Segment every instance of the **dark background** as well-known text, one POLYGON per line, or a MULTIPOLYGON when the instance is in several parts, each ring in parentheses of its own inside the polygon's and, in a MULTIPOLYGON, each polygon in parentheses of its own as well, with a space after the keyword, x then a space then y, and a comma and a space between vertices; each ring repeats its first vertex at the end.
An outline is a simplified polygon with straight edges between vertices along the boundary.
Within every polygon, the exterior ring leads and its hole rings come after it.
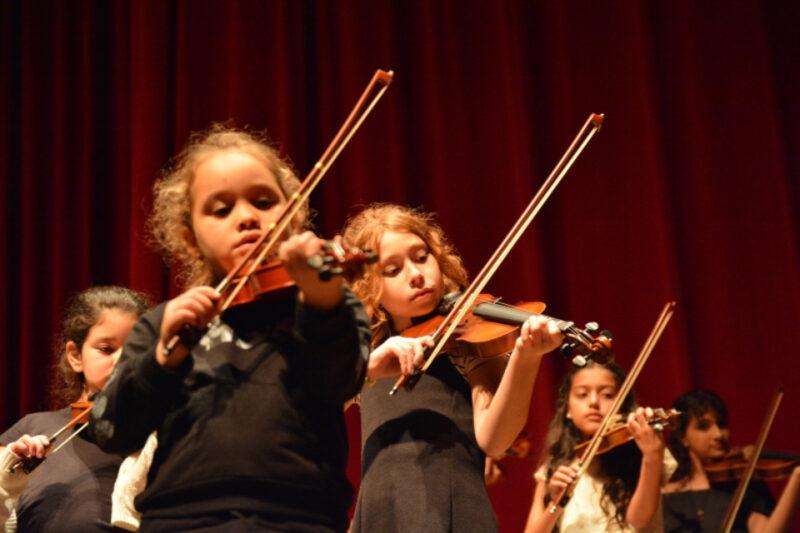
MULTIPOLYGON (((192 132, 223 120, 269 131, 303 176, 322 153, 377 67, 396 71, 395 81, 312 198, 319 233, 331 237, 358 207, 376 201, 405 203, 435 211, 474 275, 490 255, 591 112, 607 114, 603 126, 490 284, 490 291, 510 301, 541 299, 553 315, 578 321, 595 320, 616 334, 618 361, 629 367, 666 300, 677 300, 677 312, 636 386, 642 403, 667 406, 683 390, 700 385, 720 391, 732 410, 734 442, 752 442, 774 388, 782 384, 788 392, 768 441, 769 448, 799 451, 800 431, 793 417, 800 407, 797 349, 800 314, 800 182, 798 178, 800 126, 800 4, 783 2, 667 1, 479 2, 452 1, 102 2, 3 2, 0 11, 0 243, 6 258, 0 261, 0 383, 3 429, 28 412, 45 409, 53 343, 66 297, 92 284, 123 284, 164 299, 175 292, 168 268, 146 243, 143 227, 151 200, 150 185, 192 132)), ((504 532, 520 530, 529 506, 535 458, 509 464, 510 478, 491 493, 504 532)), ((545 362, 537 382, 529 423, 536 457, 553 407, 555 387, 568 365, 554 355, 545 362)), ((353 480, 358 478, 357 413, 351 412, 353 480)))

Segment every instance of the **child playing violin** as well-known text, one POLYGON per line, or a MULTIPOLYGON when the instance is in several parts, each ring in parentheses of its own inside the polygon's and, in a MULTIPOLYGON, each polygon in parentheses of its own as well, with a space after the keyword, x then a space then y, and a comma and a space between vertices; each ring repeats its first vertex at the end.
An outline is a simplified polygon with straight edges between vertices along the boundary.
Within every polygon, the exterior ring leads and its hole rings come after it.
POLYGON ((21 467, 9 472, 23 460, 44 457, 51 447, 63 442, 74 430, 68 432, 52 443, 47 438, 71 420, 70 402, 84 401, 103 388, 121 351, 124 340, 138 318, 149 305, 145 296, 121 287, 103 286, 85 290, 73 298, 65 313, 62 335, 58 345, 61 349, 56 366, 57 380, 55 395, 67 407, 54 411, 29 414, 0 436, 0 501, 0 524, 5 524, 5 530, 14 530, 8 514, 14 510, 19 531, 109 531, 112 490, 122 458, 102 451, 95 445, 81 438, 73 438, 44 462, 30 476, 21 467))
POLYGON ((307 231, 301 232, 307 210, 293 222, 293 234, 280 243, 279 258, 298 290, 289 297, 264 298, 232 307, 217 316, 221 296, 210 286, 236 267, 272 223, 300 184, 291 168, 261 136, 216 125, 209 132, 194 136, 177 160, 173 170, 156 183, 151 227, 160 246, 181 265, 188 290, 144 315, 131 332, 111 381, 96 401, 90 420, 93 438, 108 452, 126 453, 141 447, 150 432, 157 430, 158 443, 145 490, 134 501, 142 514, 141 531, 230 530, 344 531, 353 492, 345 476, 347 441, 341 404, 360 389, 366 370, 369 342, 368 322, 362 306, 338 277, 323 283, 307 261, 323 248, 323 241, 307 231), (206 330, 195 346, 178 345, 170 354, 165 346, 185 326, 206 330))
POLYGON ((403 330, 434 315, 445 294, 466 287, 467 277, 460 259, 430 215, 395 205, 370 206, 349 221, 342 233, 345 244, 374 250, 380 258, 352 288, 363 301, 372 320, 373 350, 369 360, 369 386, 362 391, 360 401, 362 425, 362 481, 351 531, 493 531, 497 526, 484 483, 484 455, 499 456, 510 446, 526 422, 534 381, 543 355, 560 345, 562 335, 553 322, 536 315, 524 323, 511 355, 482 359, 454 352, 437 358, 412 392, 400 390, 394 397, 387 396, 398 374, 410 375, 422 364, 425 349, 432 344, 430 337, 403 338, 403 330))
MULTIPOLYGON (((710 480, 705 467, 708 462, 725 456, 729 449, 729 420, 727 408, 721 398, 713 392, 706 390, 694 390, 685 393, 675 400, 674 407, 681 412, 677 428, 670 434, 669 443, 670 449, 678 462, 678 466, 664 490, 665 531, 680 532, 719 531, 728 509, 737 482, 715 483, 710 480)), ((746 532, 788 530, 800 496, 800 467, 794 466, 783 492, 776 506, 768 487, 761 480, 751 480, 731 530, 746 532)))
POLYGON ((628 531, 661 531, 660 488, 666 477, 662 474, 674 467, 672 457, 664 454, 665 446, 660 435, 647 423, 652 410, 636 407, 631 394, 625 400, 620 411, 628 413, 628 428, 635 442, 617 448, 595 458, 588 470, 575 484, 573 494, 565 506, 552 513, 548 509, 550 503, 559 499, 569 484, 574 481, 577 470, 572 464, 578 458, 574 447, 594 435, 614 402, 625 375, 616 364, 589 362, 586 366, 571 368, 559 390, 555 414, 548 431, 545 460, 535 474, 536 484, 525 533, 557 531, 565 532, 628 531))

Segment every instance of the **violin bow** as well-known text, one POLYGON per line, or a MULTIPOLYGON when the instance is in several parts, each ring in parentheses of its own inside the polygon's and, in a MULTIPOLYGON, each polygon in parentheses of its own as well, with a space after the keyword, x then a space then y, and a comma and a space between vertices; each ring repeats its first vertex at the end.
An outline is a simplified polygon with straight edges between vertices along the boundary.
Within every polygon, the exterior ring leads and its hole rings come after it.
POLYGON ((773 395, 759 434, 753 454, 749 460, 746 468, 733 495, 722 524, 721 532, 730 533, 737 514, 744 497, 747 486, 753 475, 758 460, 784 394, 784 392, 780 387, 773 395))
POLYGON ((426 373, 451 336, 470 310, 476 299, 529 225, 588 143, 602 125, 604 115, 592 113, 588 118, 577 135, 560 160, 489 260, 467 289, 463 293, 452 309, 438 327, 433 335, 434 345, 430 350, 423 366, 410 377, 402 374, 388 394, 393 395, 404 385, 411 390, 422 374, 426 373))
POLYGON ((665 304, 650 334, 636 359, 634 364, 620 388, 610 409, 603 419, 598 429, 581 456, 577 464, 578 470, 577 474, 573 480, 556 500, 552 501, 547 511, 551 514, 555 514, 560 507, 564 507, 570 499, 578 480, 586 471, 599 450, 605 434, 616 418, 627 396, 632 388, 665 328, 673 314, 676 303, 672 301, 665 304))
MULTIPOLYGON (((37 458, 22 458, 11 466, 7 471, 13 473, 20 469, 22 469, 29 473, 48 457, 59 450, 79 434, 90 424, 86 421, 66 439, 53 449, 46 452, 44 456, 40 460, 37 458), (32 465, 27 467, 25 465, 32 465)), ((90 405, 81 411, 57 431, 48 437, 48 441, 52 443, 56 439, 64 432, 80 423, 82 419, 88 415, 93 407, 90 405)))
MULTIPOLYGON (((220 313, 228 308, 251 276, 274 249, 279 240, 333 163, 380 99, 393 79, 394 71, 386 71, 378 69, 375 73, 364 91, 347 118, 323 154, 303 181, 299 189, 288 198, 276 220, 270 224, 241 261, 214 289, 220 294, 230 287, 235 279, 240 278, 220 308, 220 313), (246 272, 241 275, 249 263, 246 272)), ((191 338, 191 333, 182 330, 182 334, 175 335, 166 345, 164 352, 167 358, 178 344, 182 342, 182 337, 191 338)))

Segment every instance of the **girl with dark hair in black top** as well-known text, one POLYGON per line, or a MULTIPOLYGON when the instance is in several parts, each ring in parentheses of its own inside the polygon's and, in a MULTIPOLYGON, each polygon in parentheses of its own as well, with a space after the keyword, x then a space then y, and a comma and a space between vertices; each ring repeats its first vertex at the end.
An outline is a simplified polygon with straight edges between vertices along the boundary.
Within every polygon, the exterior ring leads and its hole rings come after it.
MULTIPOLYGON (((726 406, 718 395, 708 390, 692 390, 675 399, 674 407, 682 413, 677 428, 670 434, 669 447, 679 464, 664 491, 665 532, 719 532, 737 482, 718 484, 711 483, 703 467, 704 462, 725 456, 729 449, 729 418, 726 406)), ((743 532, 774 531, 786 531, 790 525, 800 494, 800 467, 795 467, 776 506, 768 488, 762 481, 751 480, 733 526, 733 531, 743 532)))
MULTIPOLYGON (((47 438, 67 423, 71 417, 70 402, 86 401, 90 395, 102 389, 119 357, 124 340, 138 318, 147 309, 148 301, 143 295, 122 287, 104 286, 87 289, 73 298, 65 314, 62 336, 58 343, 60 353, 56 366, 57 375, 54 391, 63 409, 27 415, 0 436, 0 513, 0 524, 13 531, 14 520, 19 531, 111 531, 111 495, 122 457, 104 452, 95 445, 80 438, 73 438, 45 461, 30 476, 20 469, 10 472, 10 468, 24 458, 43 457, 51 444, 47 438)), ((52 445, 56 445, 75 431, 71 430, 52 445)))

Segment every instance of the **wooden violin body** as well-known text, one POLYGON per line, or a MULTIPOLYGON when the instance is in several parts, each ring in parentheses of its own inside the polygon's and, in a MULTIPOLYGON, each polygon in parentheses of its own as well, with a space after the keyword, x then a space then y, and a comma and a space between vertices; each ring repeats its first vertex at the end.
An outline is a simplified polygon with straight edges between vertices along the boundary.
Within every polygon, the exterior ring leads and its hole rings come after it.
MULTIPOLYGON (((601 455, 621 446, 633 441, 633 437, 629 430, 627 422, 619 422, 609 427, 602 438, 602 440, 596 453, 601 455)), ((674 409, 666 410, 659 408, 654 410, 654 415, 652 419, 647 422, 659 432, 666 428, 674 428, 677 424, 681 412, 674 409)), ((590 441, 586 441, 575 446, 574 450, 577 455, 581 455, 588 445, 590 441)))
MULTIPOLYGON (((513 348, 519 333, 520 325, 512 325, 484 320, 470 312, 457 328, 456 333, 445 346, 446 351, 455 351, 461 354, 480 357, 494 357, 510 352, 513 348)), ((402 336, 415 338, 434 334, 446 317, 440 313, 425 321, 415 325, 403 331, 402 336)), ((542 313, 547 305, 541 302, 527 302, 518 304, 518 308, 527 311, 529 315, 542 313)), ((497 299, 487 294, 480 294, 476 300, 476 306, 485 302, 493 302, 497 299)))
MULTIPOLYGON (((489 294, 479 294, 472 309, 457 327, 454 335, 445 346, 445 350, 452 351, 469 356, 486 358, 506 354, 513 350, 521 325, 532 315, 542 314, 546 306, 543 302, 536 301, 519 303, 513 306, 499 303, 499 299, 489 294)), ((565 336, 565 345, 569 344, 571 349, 561 354, 571 357, 581 357, 584 365, 587 358, 594 358, 602 362, 612 359, 612 341, 609 333, 593 336, 591 331, 577 329, 572 322, 554 319, 565 336)), ((402 332, 403 336, 414 338, 434 334, 445 319, 445 315, 437 314, 423 322, 412 326, 402 332)), ((440 311, 447 312, 446 306, 440 306, 440 311)))
MULTIPOLYGON (((710 483, 720 483, 739 480, 745 472, 752 454, 752 447, 744 447, 731 450, 726 456, 706 462, 703 466, 710 483)), ((754 478, 764 480, 774 480, 786 478, 791 474, 794 468, 800 464, 800 455, 764 450, 756 461, 755 470, 753 474, 754 478)))

